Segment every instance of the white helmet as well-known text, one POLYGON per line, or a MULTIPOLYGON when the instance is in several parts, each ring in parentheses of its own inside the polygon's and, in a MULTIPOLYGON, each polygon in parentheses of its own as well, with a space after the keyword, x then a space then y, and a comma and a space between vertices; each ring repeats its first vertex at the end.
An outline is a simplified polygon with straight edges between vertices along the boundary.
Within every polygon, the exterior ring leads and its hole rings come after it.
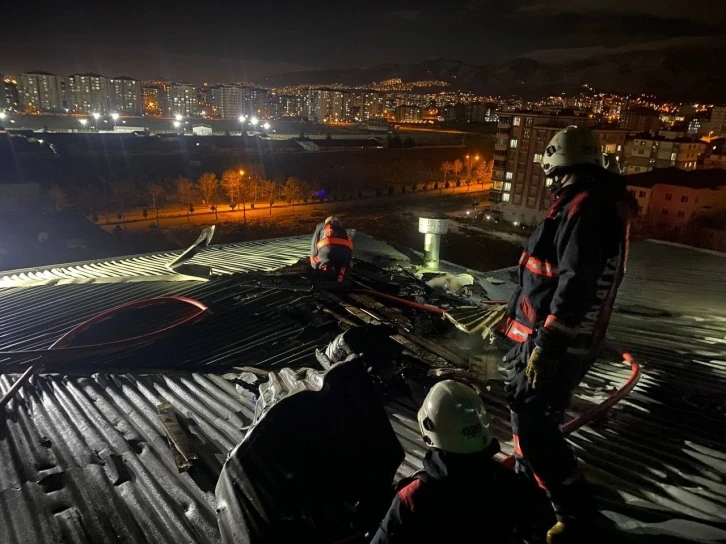
POLYGON ((547 176, 552 176, 557 168, 592 164, 602 166, 602 157, 598 140, 589 128, 571 125, 555 134, 545 150, 541 163, 542 168, 547 176))
POLYGON ((452 453, 475 453, 485 450, 493 441, 485 408, 481 399, 473 389, 452 379, 437 383, 429 392, 417 415, 421 432, 427 445, 452 453))
POLYGON ((621 174, 621 168, 616 155, 612 153, 602 153, 602 166, 609 172, 616 174, 621 174))

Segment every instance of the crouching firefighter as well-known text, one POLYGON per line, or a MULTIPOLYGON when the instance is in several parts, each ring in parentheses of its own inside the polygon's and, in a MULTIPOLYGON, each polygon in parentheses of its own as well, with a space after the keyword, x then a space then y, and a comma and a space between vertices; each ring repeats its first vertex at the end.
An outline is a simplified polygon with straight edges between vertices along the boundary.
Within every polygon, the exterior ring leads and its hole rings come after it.
POLYGON ((431 389, 418 413, 419 426, 425 442, 429 447, 424 459, 424 470, 398 483, 396 496, 372 540, 372 544, 386 544, 432 542, 464 542, 474 537, 484 542, 508 542, 514 531, 517 509, 511 507, 517 503, 517 477, 492 458, 499 452, 499 444, 492 436, 483 401, 472 388, 451 379, 438 383, 431 389))
POLYGON ((577 466, 577 460, 559 429, 573 391, 595 360, 598 347, 604 339, 618 289, 624 274, 628 242, 629 220, 638 206, 627 191, 624 179, 615 173, 613 165, 604 165, 599 143, 587 128, 570 126, 556 134, 544 152, 541 165, 551 184, 554 200, 544 220, 531 235, 519 262, 519 282, 499 330, 518 344, 505 357, 509 373, 508 388, 518 473, 547 492, 558 522, 546 535, 549 543, 591 541, 595 535, 595 510, 577 466))
POLYGON ((337 217, 331 216, 317 226, 312 239, 310 261, 312 268, 317 271, 317 279, 335 282, 342 285, 346 273, 351 265, 353 246, 353 242, 337 217))

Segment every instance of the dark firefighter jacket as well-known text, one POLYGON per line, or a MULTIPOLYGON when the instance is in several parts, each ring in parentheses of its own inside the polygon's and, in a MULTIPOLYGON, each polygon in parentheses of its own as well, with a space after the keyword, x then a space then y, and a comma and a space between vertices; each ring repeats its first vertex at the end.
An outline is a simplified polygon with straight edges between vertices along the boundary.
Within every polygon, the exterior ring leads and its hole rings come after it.
POLYGON ((531 337, 540 347, 562 350, 575 357, 592 358, 606 333, 616 294, 625 270, 628 247, 629 220, 637 209, 637 203, 627 191, 623 177, 595 167, 585 169, 573 175, 575 181, 559 191, 544 220, 536 229, 528 241, 519 262, 519 285, 509 303, 506 316, 498 329, 511 339, 521 343, 531 337))
POLYGON ((353 244, 347 232, 338 221, 333 223, 321 223, 317 226, 314 234, 312 238, 310 259, 311 265, 314 269, 320 269, 324 270, 331 266, 338 268, 348 267, 352 258, 353 244))
POLYGON ((477 454, 453 454, 436 449, 430 449, 424 459, 424 470, 407 481, 402 482, 389 510, 372 540, 372 544, 389 544, 434 542, 449 543, 473 541, 487 543, 508 543, 515 526, 518 482, 514 473, 493 459, 491 451, 477 454))

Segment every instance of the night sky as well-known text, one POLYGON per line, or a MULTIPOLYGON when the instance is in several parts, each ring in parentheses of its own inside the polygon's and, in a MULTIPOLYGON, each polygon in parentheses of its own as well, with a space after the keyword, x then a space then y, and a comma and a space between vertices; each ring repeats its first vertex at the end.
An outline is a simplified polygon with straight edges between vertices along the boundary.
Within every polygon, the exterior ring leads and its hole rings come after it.
POLYGON ((665 0, 451 0, 431 2, 266 1, 135 2, 122 0, 83 2, 73 1, 22 5, 4 15, 0 31, 0 74, 42 69, 62 75, 85 71, 99 72, 108 76, 127 75, 141 79, 160 78, 190 81, 194 83, 250 80, 271 74, 308 69, 358 67, 393 62, 417 62, 435 56, 477 64, 494 63, 524 55, 548 62, 584 58, 612 51, 627 51, 693 44, 726 44, 726 0, 689 2, 665 0))

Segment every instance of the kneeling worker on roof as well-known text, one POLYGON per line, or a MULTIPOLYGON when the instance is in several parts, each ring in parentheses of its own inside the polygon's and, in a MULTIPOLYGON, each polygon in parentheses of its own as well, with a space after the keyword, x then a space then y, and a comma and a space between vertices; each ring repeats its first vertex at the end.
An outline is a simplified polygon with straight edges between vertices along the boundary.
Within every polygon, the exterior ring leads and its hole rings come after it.
POLYGON ((317 226, 312 239, 310 262, 313 269, 318 270, 321 276, 326 279, 342 283, 345 277, 346 272, 350 267, 353 250, 353 242, 337 217, 331 216, 317 226))
POLYGON ((398 491, 386 515, 372 540, 371 544, 383 544, 437 542, 463 542, 473 537, 492 543, 509 542, 515 527, 518 482, 515 474, 492 458, 499 452, 499 445, 492 435, 483 401, 472 388, 452 380, 446 380, 433 386, 418 413, 418 422, 425 442, 430 448, 424 457, 424 470, 397 484, 398 491))

